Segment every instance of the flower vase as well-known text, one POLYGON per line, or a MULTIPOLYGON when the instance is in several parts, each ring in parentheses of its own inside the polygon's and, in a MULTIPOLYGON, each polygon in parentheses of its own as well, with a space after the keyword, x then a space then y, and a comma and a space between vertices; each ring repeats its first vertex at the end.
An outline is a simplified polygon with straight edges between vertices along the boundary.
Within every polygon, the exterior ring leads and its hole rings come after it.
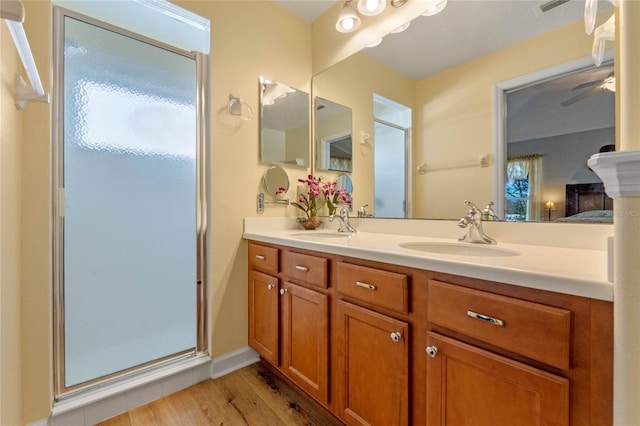
POLYGON ((298 223, 305 229, 310 230, 314 230, 319 227, 322 223, 322 222, 317 216, 313 216, 309 218, 298 218, 298 223))

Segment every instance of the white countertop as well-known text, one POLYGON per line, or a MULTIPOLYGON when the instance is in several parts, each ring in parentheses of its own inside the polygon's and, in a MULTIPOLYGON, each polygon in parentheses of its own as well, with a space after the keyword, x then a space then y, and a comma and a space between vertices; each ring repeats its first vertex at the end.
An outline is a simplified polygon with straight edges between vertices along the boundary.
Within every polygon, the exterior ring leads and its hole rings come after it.
POLYGON ((607 250, 511 243, 498 243, 497 248, 517 251, 519 255, 503 257, 431 253, 404 248, 398 244, 409 242, 430 242, 462 244, 454 238, 449 238, 360 231, 356 233, 327 237, 321 234, 337 234, 335 229, 308 231, 287 227, 275 230, 273 226, 256 226, 256 219, 250 219, 248 223, 245 219, 245 239, 322 252, 452 274, 539 289, 609 301, 613 301, 613 284, 607 280, 607 250))

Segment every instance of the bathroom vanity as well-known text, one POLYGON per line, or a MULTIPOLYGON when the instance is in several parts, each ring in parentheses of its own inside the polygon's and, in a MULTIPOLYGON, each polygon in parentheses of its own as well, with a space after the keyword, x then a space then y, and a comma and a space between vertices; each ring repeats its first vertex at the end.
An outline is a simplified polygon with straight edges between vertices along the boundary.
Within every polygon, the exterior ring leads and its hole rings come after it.
MULTIPOLYGON (((514 244, 497 245, 498 252, 449 253, 450 241, 424 237, 361 233, 346 235, 330 231, 249 231, 244 233, 248 243, 249 343, 263 359, 346 424, 367 425, 599 425, 612 424, 612 303, 609 297, 611 283, 574 274, 573 278, 549 264, 547 273, 536 269, 535 263, 567 255, 566 248, 542 255, 542 248, 514 244)), ((598 250, 584 250, 577 263, 607 261, 598 250)), ((600 270, 588 272, 600 276, 600 270)))

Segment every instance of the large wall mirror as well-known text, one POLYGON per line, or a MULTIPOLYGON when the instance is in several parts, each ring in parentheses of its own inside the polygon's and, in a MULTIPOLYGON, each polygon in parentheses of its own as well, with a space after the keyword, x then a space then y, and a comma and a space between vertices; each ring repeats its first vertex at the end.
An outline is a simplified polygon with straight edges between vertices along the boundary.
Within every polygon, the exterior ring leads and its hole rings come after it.
MULTIPOLYGON (((587 168, 586 158, 615 144, 614 93, 611 89, 612 61, 598 68, 589 67, 593 37, 584 32, 584 1, 557 2, 557 6, 543 12, 538 1, 487 1, 451 1, 439 15, 417 17, 404 32, 388 34, 377 47, 366 48, 315 76, 313 80, 313 95, 336 102, 352 109, 354 135, 371 134, 370 143, 354 143, 351 177, 359 192, 354 195, 354 207, 382 205, 393 194, 375 190, 376 162, 376 99, 384 98, 406 108, 411 114, 410 124, 403 126, 408 142, 398 145, 406 164, 404 215, 371 212, 376 216, 439 219, 458 219, 466 213, 465 198, 483 206, 493 200, 499 206, 498 217, 505 220, 554 221, 576 212, 566 210, 570 190, 581 198, 581 184, 598 184, 598 177, 587 168), (542 160, 542 183, 545 177, 550 185, 541 189, 524 210, 507 212, 506 192, 508 168, 517 177, 507 163, 507 157, 524 157, 537 154, 542 160), (546 74, 538 86, 532 79, 505 90, 504 121, 496 122, 498 85, 538 73, 542 70, 555 70, 555 76, 546 74), (568 174, 566 164, 577 163, 575 171, 568 174), (509 135, 503 138, 504 146, 498 146, 498 134, 509 135), (578 97, 567 105, 561 104, 578 97)), ((600 2, 597 26, 614 12, 609 2, 600 2)), ((611 205, 601 204, 592 209, 608 209, 611 205)))
POLYGON ((260 85, 261 126, 260 141, 261 162, 285 164, 303 167, 309 167, 310 111, 310 101, 308 93, 293 88, 285 84, 261 77, 259 81, 260 85))

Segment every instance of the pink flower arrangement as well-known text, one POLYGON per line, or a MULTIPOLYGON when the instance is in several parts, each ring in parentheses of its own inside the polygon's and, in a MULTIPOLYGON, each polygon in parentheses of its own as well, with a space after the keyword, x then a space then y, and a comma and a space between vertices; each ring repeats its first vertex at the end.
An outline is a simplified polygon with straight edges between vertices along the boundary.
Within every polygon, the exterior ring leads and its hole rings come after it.
POLYGON ((297 202, 290 203, 304 212, 307 218, 316 217, 320 208, 326 203, 329 210, 329 215, 334 214, 339 204, 350 204, 349 194, 343 189, 337 190, 335 182, 322 182, 322 177, 317 178, 312 175, 308 175, 307 179, 298 179, 299 182, 307 185, 307 192, 301 194, 297 202))

